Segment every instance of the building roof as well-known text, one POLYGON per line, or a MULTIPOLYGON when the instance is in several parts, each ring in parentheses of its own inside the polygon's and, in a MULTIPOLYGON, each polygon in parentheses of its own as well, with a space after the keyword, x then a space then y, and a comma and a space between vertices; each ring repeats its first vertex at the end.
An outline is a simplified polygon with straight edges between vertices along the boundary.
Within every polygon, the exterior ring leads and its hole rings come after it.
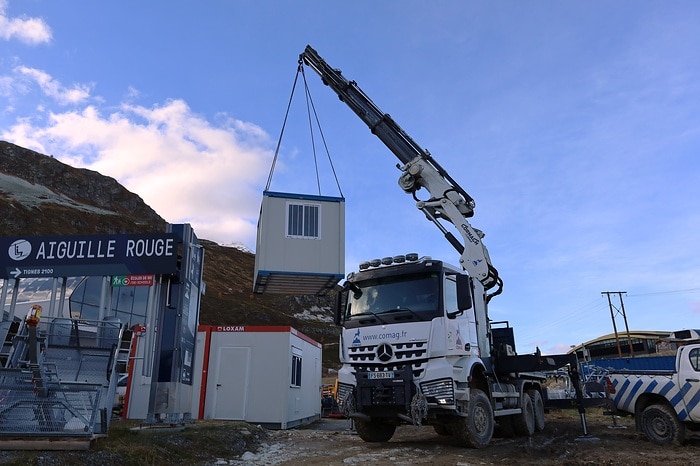
MULTIPOLYGON (((626 342, 628 336, 632 339, 655 340, 655 341, 667 338, 674 332, 670 331, 637 330, 636 330, 628 333, 626 331, 618 332, 617 337, 622 342, 626 342)), ((590 347, 611 340, 615 340, 615 333, 610 333, 596 338, 572 347, 567 353, 569 354, 580 350, 585 347, 590 347)))

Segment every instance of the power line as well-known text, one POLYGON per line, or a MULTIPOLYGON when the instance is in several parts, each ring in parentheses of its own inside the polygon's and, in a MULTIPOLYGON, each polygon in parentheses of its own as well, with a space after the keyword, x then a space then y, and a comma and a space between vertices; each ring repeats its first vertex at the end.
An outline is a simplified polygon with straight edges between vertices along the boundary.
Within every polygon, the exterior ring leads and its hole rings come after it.
POLYGON ((577 306, 572 307, 569 311, 560 312, 556 311, 556 318, 549 319, 537 326, 536 333, 530 332, 522 332, 518 334, 518 340, 522 342, 529 342, 543 338, 543 336, 558 332, 565 328, 568 329, 575 328, 577 323, 590 322, 590 315, 597 315, 597 311, 607 308, 598 298, 587 303, 577 306))
MULTIPOLYGON (((555 314, 556 317, 549 319, 537 327, 536 333, 530 332, 523 332, 518 335, 520 341, 530 341, 539 339, 544 335, 562 330, 564 328, 574 328, 576 324, 584 322, 591 323, 591 315, 597 315, 597 311, 601 311, 609 307, 604 304, 597 299, 579 306, 575 306, 566 311, 558 310, 555 314)), ((699 292, 700 288, 693 288, 689 289, 633 294, 631 295, 626 293, 627 297, 638 297, 658 295, 665 295, 687 293, 699 292)), ((608 292, 615 294, 619 292, 608 292)), ((618 309, 613 306, 614 311, 618 309)), ((601 294, 605 297, 605 292, 601 294)))
POLYGON ((700 291, 700 288, 693 288, 689 289, 680 290, 662 291, 658 292, 640 293, 628 295, 628 297, 637 297, 641 296, 660 295, 677 294, 686 293, 691 293, 700 291))

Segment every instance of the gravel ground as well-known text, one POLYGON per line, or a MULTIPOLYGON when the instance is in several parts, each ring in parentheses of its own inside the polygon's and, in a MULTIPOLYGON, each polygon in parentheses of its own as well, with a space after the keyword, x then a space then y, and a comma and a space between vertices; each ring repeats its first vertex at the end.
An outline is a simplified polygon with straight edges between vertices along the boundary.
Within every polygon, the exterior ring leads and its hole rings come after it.
POLYGON ((634 421, 630 418, 614 418, 591 412, 588 417, 588 436, 583 437, 579 417, 575 412, 553 412, 546 414, 546 428, 532 437, 494 438, 490 446, 477 450, 462 447, 450 437, 437 435, 431 427, 400 426, 391 440, 385 443, 364 443, 353 430, 351 421, 346 419, 323 419, 308 426, 286 430, 268 430, 241 422, 201 421, 185 429, 148 434, 135 434, 113 422, 109 438, 95 441, 89 450, 68 452, 48 451, 0 451, 0 464, 69 465, 109 465, 116 464, 171 465, 176 464, 199 465, 285 465, 324 466, 361 464, 390 465, 471 465, 475 464, 590 465, 595 464, 674 465, 697 464, 700 456, 700 439, 692 436, 683 446, 661 447, 652 444, 634 430, 634 421))

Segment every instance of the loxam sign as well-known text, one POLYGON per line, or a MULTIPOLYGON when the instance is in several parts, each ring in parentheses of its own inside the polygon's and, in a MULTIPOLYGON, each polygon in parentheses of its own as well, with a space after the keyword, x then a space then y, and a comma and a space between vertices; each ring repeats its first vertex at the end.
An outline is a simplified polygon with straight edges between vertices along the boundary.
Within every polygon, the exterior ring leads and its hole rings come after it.
POLYGON ((48 277, 55 276, 125 275, 146 274, 173 274, 177 272, 178 238, 172 233, 161 234, 135 234, 46 237, 0 237, 0 278, 48 277))

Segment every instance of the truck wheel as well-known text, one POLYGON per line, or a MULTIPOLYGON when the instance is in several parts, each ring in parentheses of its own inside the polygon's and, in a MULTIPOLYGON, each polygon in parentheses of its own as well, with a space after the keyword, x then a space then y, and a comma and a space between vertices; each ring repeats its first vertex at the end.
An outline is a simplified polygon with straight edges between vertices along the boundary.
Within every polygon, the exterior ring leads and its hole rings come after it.
POLYGON ((489 444, 493 435, 494 429, 494 419, 492 407, 489 399, 485 393, 481 390, 472 388, 470 391, 470 398, 467 408, 466 417, 460 417, 454 421, 450 429, 455 438, 460 442, 469 447, 474 448, 482 448, 489 444))
POLYGON ((534 413, 535 429, 536 431, 540 431, 544 430, 545 425, 545 421, 544 406, 541 394, 538 390, 532 389, 534 390, 528 390, 527 392, 531 399, 533 404, 534 413))
POLYGON ((365 421, 357 419, 354 422, 356 431, 361 439, 366 442, 388 442, 392 437, 396 429, 396 425, 377 421, 365 421))
POLYGON ((642 429, 651 442, 660 445, 669 445, 673 444, 678 445, 682 444, 685 438, 685 428, 684 424, 680 422, 676 414, 671 407, 665 404, 654 404, 647 407, 642 413, 641 423, 642 429))
POLYGON ((531 436, 535 430, 535 417, 533 403, 531 398, 527 393, 523 393, 521 397, 521 413, 519 414, 513 415, 515 433, 520 436, 531 436))

